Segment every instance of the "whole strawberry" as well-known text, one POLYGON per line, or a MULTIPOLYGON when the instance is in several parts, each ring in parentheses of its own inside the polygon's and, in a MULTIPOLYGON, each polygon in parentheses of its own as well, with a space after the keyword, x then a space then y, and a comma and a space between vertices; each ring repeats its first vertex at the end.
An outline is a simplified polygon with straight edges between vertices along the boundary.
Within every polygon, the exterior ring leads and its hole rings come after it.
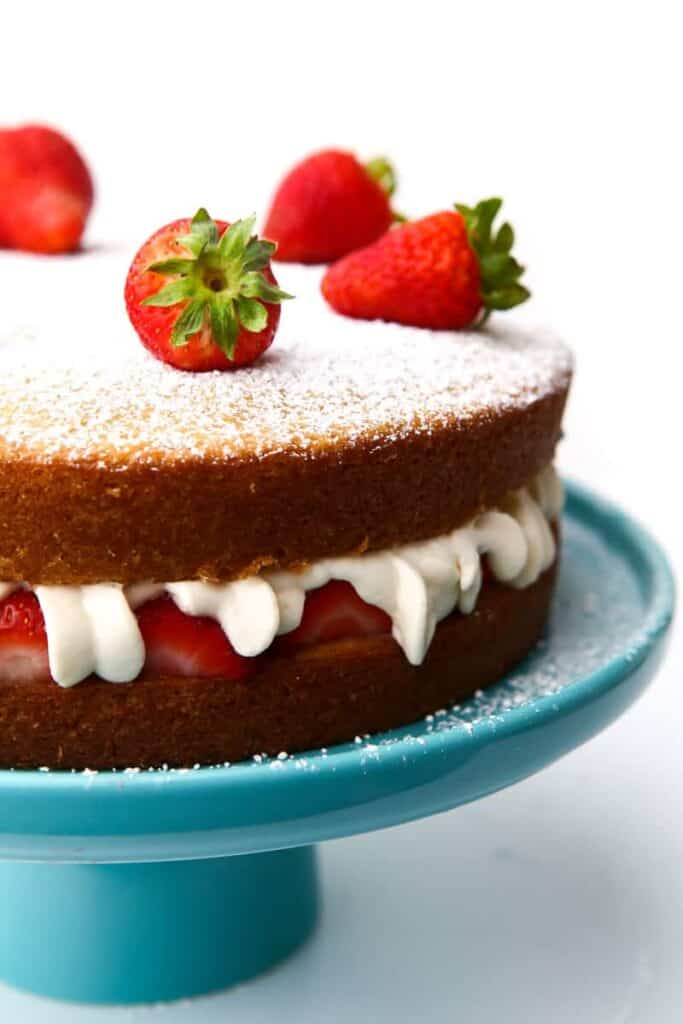
POLYGON ((279 289, 269 265, 275 244, 252 236, 255 217, 239 220, 230 225, 222 221, 214 222, 203 208, 191 219, 177 220, 161 228, 144 243, 133 260, 125 284, 125 299, 129 317, 145 347, 158 358, 180 369, 198 371, 231 369, 252 362, 271 345, 279 322, 281 301, 291 297, 279 289))
POLYGON ((370 246, 353 253, 333 265, 322 280, 322 291, 329 304, 339 313, 361 319, 378 319, 433 329, 463 329, 484 321, 492 310, 507 310, 526 300, 530 293, 519 281, 525 269, 510 255, 515 235, 507 222, 494 234, 493 223, 503 201, 492 197, 471 208, 458 204, 454 211, 445 211, 397 227, 370 246))
POLYGON ((393 172, 386 160, 379 158, 363 166, 352 153, 331 149, 313 154, 294 167, 283 180, 276 192, 264 228, 264 235, 278 243, 277 260, 313 264, 331 262, 374 241, 388 229, 394 219, 390 203, 395 184, 393 172))
POLYGON ((0 130, 0 246, 47 254, 63 253, 78 249, 93 200, 93 186, 90 172, 75 146, 59 132, 43 125, 26 125, 15 128, 0 130))

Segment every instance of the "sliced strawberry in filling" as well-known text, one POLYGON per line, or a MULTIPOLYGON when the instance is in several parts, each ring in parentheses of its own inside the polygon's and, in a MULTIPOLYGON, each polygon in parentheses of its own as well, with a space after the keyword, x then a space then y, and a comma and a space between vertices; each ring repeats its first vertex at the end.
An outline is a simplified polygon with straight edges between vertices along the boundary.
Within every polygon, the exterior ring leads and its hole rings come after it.
POLYGON ((293 651, 306 646, 352 637, 386 633, 391 631, 391 619, 384 611, 364 601, 349 582, 335 580, 307 594, 301 623, 295 630, 282 636, 277 643, 280 651, 293 651))
POLYGON ((50 678, 47 643, 43 616, 37 599, 33 593, 19 590, 0 602, 0 680, 11 681, 30 681, 50 678))
POLYGON ((236 653, 219 624, 211 618, 190 616, 180 611, 170 597, 164 596, 148 602, 138 609, 137 618, 146 649, 146 657, 143 674, 147 676, 190 676, 238 680, 248 677, 255 669, 259 659, 243 657, 236 653))
MULTIPOLYGON (((143 604, 136 613, 146 652, 143 676, 176 676, 240 680, 248 677, 256 670, 260 658, 245 658, 236 653, 219 624, 211 618, 186 615, 166 595, 143 604)), ((364 636, 391 632, 391 620, 382 610, 362 600, 351 584, 343 581, 333 581, 307 595, 302 620, 297 629, 279 638, 276 649, 284 654, 304 647, 351 637, 364 636)), ((42 613, 36 595, 27 591, 18 591, 0 602, 0 681, 30 681, 50 678, 46 632, 42 613)))

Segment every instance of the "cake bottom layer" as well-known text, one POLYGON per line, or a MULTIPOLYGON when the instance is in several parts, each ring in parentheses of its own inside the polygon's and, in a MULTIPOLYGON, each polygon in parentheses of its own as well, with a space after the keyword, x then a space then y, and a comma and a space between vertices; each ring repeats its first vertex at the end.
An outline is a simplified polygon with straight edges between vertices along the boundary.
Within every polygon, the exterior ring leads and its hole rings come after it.
POLYGON ((259 753, 295 752, 348 741, 357 736, 405 725, 496 681, 531 650, 547 618, 557 562, 532 585, 521 591, 487 580, 474 612, 469 615, 454 613, 439 624, 425 661, 418 667, 412 666, 389 634, 349 639, 269 658, 254 678, 239 682, 194 678, 141 679, 120 685, 91 679, 69 690, 49 681, 0 683, 0 767, 71 769, 182 766, 235 762, 259 753))

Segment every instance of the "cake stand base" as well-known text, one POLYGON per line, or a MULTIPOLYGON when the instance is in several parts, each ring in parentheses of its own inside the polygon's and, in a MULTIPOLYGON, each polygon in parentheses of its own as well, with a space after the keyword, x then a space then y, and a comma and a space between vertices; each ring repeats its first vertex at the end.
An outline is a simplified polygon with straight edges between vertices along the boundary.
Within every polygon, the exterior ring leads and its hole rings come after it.
POLYGON ((260 973, 293 952, 311 934, 317 915, 317 886, 315 852, 312 846, 273 852, 207 860, 136 864, 43 864, 7 863, 0 866, 0 977, 18 987, 61 999, 102 1003, 131 1003, 169 1000, 223 988, 260 973))

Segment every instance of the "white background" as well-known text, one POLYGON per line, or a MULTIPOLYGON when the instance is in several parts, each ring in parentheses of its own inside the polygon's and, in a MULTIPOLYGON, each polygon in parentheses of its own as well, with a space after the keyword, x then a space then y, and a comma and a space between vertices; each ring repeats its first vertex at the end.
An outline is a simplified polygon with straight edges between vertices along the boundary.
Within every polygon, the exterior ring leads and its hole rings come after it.
MULTIPOLYGON (((67 129, 85 150, 97 178, 98 205, 88 233, 91 246, 141 240, 157 226, 205 204, 219 218, 262 210, 281 171, 309 150, 332 144, 391 156, 400 170, 400 208, 416 215, 495 193, 504 194, 534 295, 534 316, 551 320, 578 352, 578 372, 560 458, 562 470, 602 489, 650 525, 679 563, 683 553, 679 506, 683 215, 681 211, 681 56, 675 3, 529 3, 296 3, 62 3, 3 4, 0 121, 48 120, 67 129)), ((662 1024, 683 1018, 683 881, 681 640, 676 636, 667 666, 645 698, 607 733, 534 779, 474 806, 386 833, 329 844, 323 855, 327 904, 318 937, 285 967, 232 993, 173 1007, 116 1011, 58 1006, 0 989, 0 1020, 9 1024, 118 1024, 123 1021, 208 1022, 466 1021, 517 1024, 662 1024)))

